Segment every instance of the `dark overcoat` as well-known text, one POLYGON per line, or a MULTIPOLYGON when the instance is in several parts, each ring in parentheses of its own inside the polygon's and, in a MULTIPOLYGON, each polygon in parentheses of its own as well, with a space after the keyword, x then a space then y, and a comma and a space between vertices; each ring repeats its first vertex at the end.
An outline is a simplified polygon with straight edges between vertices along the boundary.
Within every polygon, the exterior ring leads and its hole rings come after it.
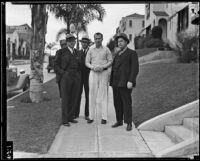
POLYGON ((120 56, 119 53, 117 53, 113 61, 111 73, 110 84, 111 86, 122 87, 127 87, 127 82, 132 82, 134 88, 136 85, 136 78, 138 74, 139 70, 139 68, 138 57, 136 51, 132 50, 129 48, 127 48, 120 56), (118 61, 115 60, 118 59, 118 61), (114 70, 115 68, 115 72, 114 70))
MULTIPOLYGON (((67 68, 69 64, 71 57, 70 53, 71 55, 71 53, 69 49, 67 48, 62 48, 64 49, 59 49, 56 54, 55 58, 54 63, 55 64, 54 69, 56 73, 56 82, 59 82, 60 81, 62 76, 64 73, 64 72, 67 68)), ((77 53, 79 56, 79 61, 81 67, 81 56, 78 50, 74 49, 75 53, 77 53)))

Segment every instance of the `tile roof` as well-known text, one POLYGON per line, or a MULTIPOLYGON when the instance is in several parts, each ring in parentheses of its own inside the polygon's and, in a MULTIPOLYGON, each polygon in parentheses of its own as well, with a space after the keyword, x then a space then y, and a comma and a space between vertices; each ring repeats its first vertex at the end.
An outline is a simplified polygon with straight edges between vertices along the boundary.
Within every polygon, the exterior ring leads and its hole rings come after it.
POLYGON ((7 26, 6 24, 6 33, 12 33, 16 30, 16 26, 7 26))
POLYGON ((166 12, 162 11, 153 11, 153 13, 157 16, 169 16, 166 12))
POLYGON ((6 25, 6 33, 13 33, 18 27, 25 26, 26 26, 30 29, 28 30, 32 30, 32 28, 27 24, 23 24, 21 25, 15 26, 17 25, 13 26, 10 26, 6 25))
POLYGON ((144 18, 144 15, 140 15, 140 14, 135 13, 127 16, 125 17, 131 17, 140 18, 144 18))

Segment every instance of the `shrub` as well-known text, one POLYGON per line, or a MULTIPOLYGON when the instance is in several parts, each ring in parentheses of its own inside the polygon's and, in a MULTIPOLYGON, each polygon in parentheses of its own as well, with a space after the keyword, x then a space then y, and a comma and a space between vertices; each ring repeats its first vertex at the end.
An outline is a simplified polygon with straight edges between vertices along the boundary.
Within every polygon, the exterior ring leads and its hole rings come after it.
POLYGON ((163 46, 163 41, 157 38, 151 38, 151 39, 145 42, 144 45, 145 48, 162 48, 163 46))
POLYGON ((135 48, 136 49, 143 49, 144 47, 144 43, 146 39, 146 38, 141 36, 137 36, 134 38, 135 48))
POLYGON ((178 48, 180 55, 180 61, 184 63, 189 63, 193 61, 196 62, 198 62, 198 57, 199 57, 198 53, 199 54, 197 50, 198 48, 198 37, 197 35, 189 34, 182 32, 177 34, 177 38, 179 42, 181 45, 182 46, 178 47, 178 48))
POLYGON ((158 39, 162 39, 162 28, 158 26, 154 26, 152 29, 152 37, 158 39))

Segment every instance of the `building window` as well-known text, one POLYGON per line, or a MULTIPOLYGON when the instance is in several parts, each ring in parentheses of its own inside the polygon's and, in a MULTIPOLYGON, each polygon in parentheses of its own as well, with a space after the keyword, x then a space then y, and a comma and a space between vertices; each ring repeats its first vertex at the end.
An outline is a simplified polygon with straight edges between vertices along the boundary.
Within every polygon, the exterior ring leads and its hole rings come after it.
POLYGON ((145 21, 143 19, 142 24, 143 29, 145 25, 145 21))
POLYGON ((132 41, 132 34, 129 34, 129 40, 132 41))
POLYGON ((177 31, 179 32, 188 28, 189 14, 189 7, 188 6, 186 7, 185 8, 178 12, 178 25, 177 28, 178 26, 177 31))
POLYGON ((129 20, 129 27, 132 27, 132 20, 129 20))
POLYGON ((147 15, 146 19, 149 19, 150 15, 150 4, 149 2, 146 6, 146 11, 147 15))

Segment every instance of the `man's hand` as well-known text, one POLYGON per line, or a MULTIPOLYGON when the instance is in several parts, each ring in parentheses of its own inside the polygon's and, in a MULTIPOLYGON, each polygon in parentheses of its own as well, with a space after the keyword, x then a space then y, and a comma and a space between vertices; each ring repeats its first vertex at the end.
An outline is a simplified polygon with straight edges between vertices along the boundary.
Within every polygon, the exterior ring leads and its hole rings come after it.
POLYGON ((103 68, 99 66, 95 66, 94 68, 93 66, 93 70, 96 72, 100 72, 103 71, 103 68))
POLYGON ((130 89, 133 87, 133 83, 132 82, 128 82, 127 84, 127 88, 130 89))

